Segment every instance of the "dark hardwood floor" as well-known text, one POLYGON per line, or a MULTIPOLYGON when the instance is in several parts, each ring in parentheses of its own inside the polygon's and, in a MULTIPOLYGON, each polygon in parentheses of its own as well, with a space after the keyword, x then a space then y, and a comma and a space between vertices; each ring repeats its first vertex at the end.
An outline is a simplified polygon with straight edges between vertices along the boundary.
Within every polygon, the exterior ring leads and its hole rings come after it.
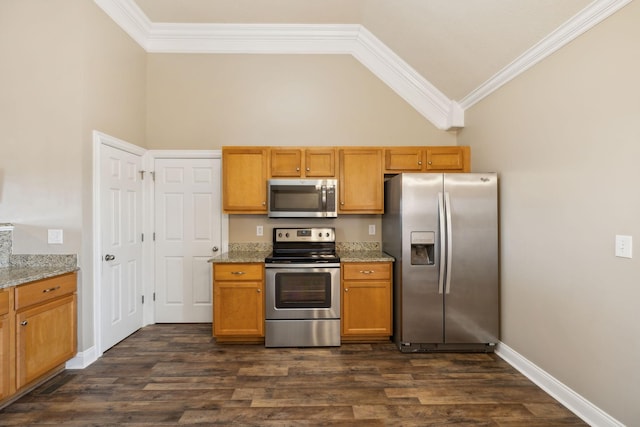
POLYGON ((337 348, 313 348, 267 349, 259 345, 220 345, 211 337, 211 324, 164 325, 145 327, 107 352, 102 358, 83 370, 64 372, 0 412, 0 425, 128 426, 203 425, 296 426, 322 425, 327 426, 443 426, 582 426, 587 425, 494 354, 402 354, 391 344, 345 344, 337 348))

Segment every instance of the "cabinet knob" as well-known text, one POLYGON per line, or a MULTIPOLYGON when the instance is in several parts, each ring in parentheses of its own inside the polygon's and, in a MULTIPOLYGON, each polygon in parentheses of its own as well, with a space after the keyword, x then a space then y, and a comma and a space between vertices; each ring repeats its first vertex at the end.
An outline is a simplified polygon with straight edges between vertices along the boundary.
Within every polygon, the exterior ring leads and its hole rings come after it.
POLYGON ((26 326, 28 323, 28 321, 22 321, 21 324, 22 326, 26 326))
POLYGON ((349 291, 348 287, 347 289, 346 287, 344 291, 345 291, 345 293, 349 291))
POLYGON ((432 165, 432 162, 430 161, 429 160, 428 165, 432 165))
POLYGON ((261 293, 261 289, 257 289, 257 293, 261 293))
POLYGON ((300 170, 300 168, 298 167, 296 167, 296 171, 299 172, 300 170))
POLYGON ((340 205, 344 205, 344 202, 340 202, 340 205))
POLYGON ((266 206, 266 202, 264 200, 262 203, 262 206, 266 206))
POLYGON ((307 166, 306 171, 310 171, 310 168, 308 167, 307 166))
POLYGON ((422 161, 418 161, 418 165, 422 165, 422 161))

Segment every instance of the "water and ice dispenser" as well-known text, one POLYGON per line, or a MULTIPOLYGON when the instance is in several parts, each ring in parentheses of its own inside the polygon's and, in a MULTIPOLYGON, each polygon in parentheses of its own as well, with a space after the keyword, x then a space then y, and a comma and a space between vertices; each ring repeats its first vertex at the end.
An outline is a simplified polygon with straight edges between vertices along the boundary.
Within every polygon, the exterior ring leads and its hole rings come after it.
POLYGON ((434 256, 435 252, 435 232, 429 231, 413 231, 411 234, 411 265, 433 265, 435 262, 434 256))

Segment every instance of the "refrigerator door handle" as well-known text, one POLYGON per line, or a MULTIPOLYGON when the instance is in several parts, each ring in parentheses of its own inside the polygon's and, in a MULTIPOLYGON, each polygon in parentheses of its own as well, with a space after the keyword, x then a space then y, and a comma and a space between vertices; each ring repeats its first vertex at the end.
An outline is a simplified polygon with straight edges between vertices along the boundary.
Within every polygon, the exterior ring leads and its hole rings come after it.
POLYGON ((439 254, 440 259, 439 268, 438 293, 442 294, 444 290, 445 264, 446 260, 445 252, 446 248, 446 244, 445 217, 445 205, 443 193, 439 191, 438 196, 439 222, 440 245, 439 254))
POLYGON ((453 251, 452 236, 451 205, 449 193, 445 192, 444 196, 445 200, 446 222, 447 259, 446 272, 446 282, 445 293, 450 294, 451 282, 452 263, 453 259, 452 253, 453 251))

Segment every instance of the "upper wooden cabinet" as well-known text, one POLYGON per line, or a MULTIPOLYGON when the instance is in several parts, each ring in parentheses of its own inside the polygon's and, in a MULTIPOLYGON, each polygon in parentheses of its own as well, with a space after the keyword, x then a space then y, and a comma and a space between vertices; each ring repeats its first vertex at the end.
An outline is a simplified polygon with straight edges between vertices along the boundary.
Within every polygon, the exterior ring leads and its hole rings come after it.
POLYGON ((266 184, 268 175, 268 147, 222 147, 222 166, 223 210, 227 213, 243 213, 248 214, 253 213, 262 214, 267 212, 267 188, 266 184))
POLYGON ((326 148, 272 148, 270 151, 270 162, 271 160, 270 176, 282 178, 290 177, 294 178, 299 177, 335 177, 335 149, 331 147, 326 148))
POLYGON ((382 159, 382 149, 373 147, 365 148, 339 148, 340 179, 339 184, 339 212, 343 214, 380 214, 384 212, 383 195, 383 183, 384 179, 382 159))
POLYGON ((391 174, 405 172, 470 172, 470 148, 467 146, 441 146, 436 147, 393 147, 385 148, 384 153, 384 173, 391 174))

